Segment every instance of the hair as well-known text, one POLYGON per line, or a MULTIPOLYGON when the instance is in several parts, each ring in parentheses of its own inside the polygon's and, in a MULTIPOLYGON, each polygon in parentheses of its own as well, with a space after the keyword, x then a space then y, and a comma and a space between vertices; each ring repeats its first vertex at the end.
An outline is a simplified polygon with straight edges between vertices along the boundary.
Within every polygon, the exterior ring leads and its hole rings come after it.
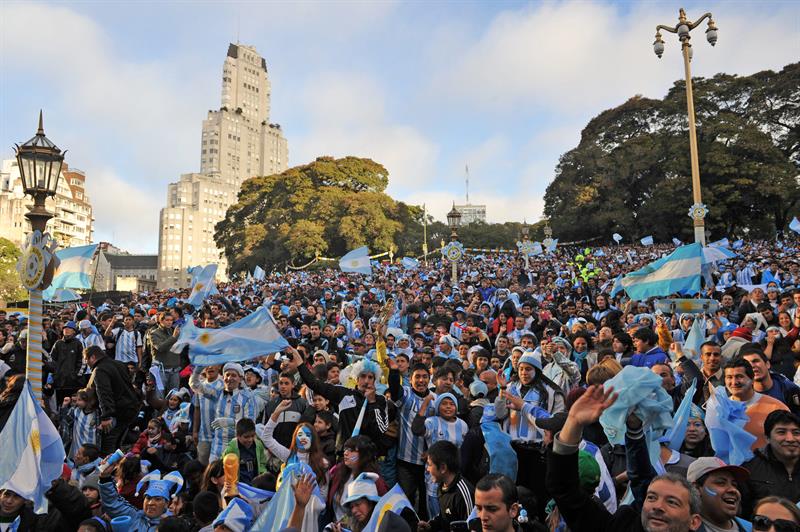
POLYGON ((256 430, 255 424, 253 420, 245 417, 237 421, 235 427, 237 437, 253 432, 256 430))
POLYGON ((100 449, 97 445, 93 444, 86 443, 81 446, 83 450, 83 454, 90 462, 95 460, 100 457, 100 449))
POLYGON ((725 370, 729 369, 738 368, 743 368, 746 374, 751 380, 754 379, 754 372, 749 362, 740 355, 736 356, 724 364, 723 369, 723 376, 725 370))
POLYGON ((82 400, 86 403, 84 411, 92 412, 96 410, 98 406, 98 402, 96 394, 93 388, 83 388, 77 391, 77 397, 82 400))
POLYGON ((767 496, 757 501, 753 508, 753 515, 758 514, 757 509, 764 504, 776 504, 781 506, 790 513, 791 513, 795 524, 800 524, 800 509, 790 501, 783 497, 777 496, 767 496))
POLYGON ((786 410, 773 410, 766 418, 764 422, 764 433, 768 439, 774 427, 778 424, 793 424, 800 428, 800 416, 786 410))
POLYGON ((97 345, 93 345, 84 349, 83 354, 85 359, 92 357, 99 359, 106 356, 105 351, 97 345))
POLYGON ((485 476, 479 480, 475 487, 475 491, 489 491, 495 488, 499 489, 502 494, 502 500, 508 509, 514 504, 518 502, 518 491, 514 482, 508 477, 504 475, 496 473, 492 473, 485 476))
POLYGON ((637 339, 647 342, 649 345, 653 346, 657 345, 658 341, 658 335, 651 329, 646 327, 642 327, 635 331, 632 336, 637 339))
POLYGON ((335 423, 335 419, 333 413, 329 411, 317 411, 314 416, 320 418, 323 422, 327 424, 333 429, 335 423))
POLYGON ((190 524, 187 520, 180 516, 170 515, 161 518, 157 529, 158 532, 191 532, 192 528, 190 524))
POLYGON ((633 344, 631 336, 626 332, 619 331, 615 333, 613 337, 616 340, 621 343, 625 346, 625 352, 630 352, 633 348, 633 344))
POLYGON ((709 341, 704 342, 700 345, 700 349, 702 352, 702 348, 708 346, 719 348, 722 347, 717 342, 713 340, 709 340, 709 341))
POLYGON ((619 372, 606 365, 602 364, 597 364, 588 370, 586 374, 586 383, 589 385, 597 385, 602 384, 614 377, 619 372))
POLYGON ((122 458, 116 472, 117 479, 124 483, 138 480, 141 476, 141 462, 140 457, 134 455, 130 455, 122 458))
POLYGON ((110 524, 106 522, 106 521, 99 517, 92 517, 84 520, 79 523, 79 528, 90 528, 96 532, 107 532, 111 530, 110 524))
POLYGON ((434 376, 434 380, 438 380, 440 378, 446 377, 447 374, 452 374, 455 380, 455 374, 452 368, 444 366, 441 366, 435 371, 434 376))
POLYGON ((297 424, 293 432, 290 447, 290 455, 296 455, 298 451, 296 441, 298 432, 305 427, 309 429, 311 433, 311 444, 308 453, 308 464, 317 476, 317 481, 320 485, 324 485, 326 481, 327 461, 323 452, 319 436, 313 428, 313 425, 306 422, 302 422, 297 424))
POLYGON ((691 514, 700 514, 702 506, 700 495, 696 487, 689 482, 685 477, 674 473, 667 473, 658 476, 653 479, 650 484, 657 481, 664 481, 679 485, 687 490, 689 497, 689 506, 691 514))
POLYGON ((429 460, 437 467, 445 466, 449 472, 455 473, 459 473, 459 454, 457 446, 448 440, 439 440, 428 448, 427 455, 429 460))
POLYGON ((211 523, 220 512, 220 499, 218 494, 210 491, 200 491, 195 497, 193 501, 194 516, 201 525, 205 525, 211 523))
POLYGON ((425 364, 421 363, 415 363, 411 368, 410 374, 412 374, 418 371, 424 371, 425 373, 429 373, 429 369, 425 364))
MULTIPOLYGON (((343 448, 351 448, 355 450, 359 453, 360 470, 356 473, 367 472, 379 473, 379 466, 377 461, 378 455, 378 448, 371 438, 364 435, 359 435, 348 438, 344 443, 343 448)), ((349 466, 341 462, 344 467, 336 468, 341 470, 341 476, 337 491, 337 495, 341 495, 344 486, 354 473, 349 466)))
POLYGON ((15 374, 8 377, 6 381, 6 386, 0 394, 0 401, 4 401, 13 396, 19 396, 22 392, 26 379, 24 374, 15 374))
POLYGON ((202 478, 200 490, 205 491, 209 491, 219 494, 219 488, 212 482, 211 478, 217 478, 224 475, 223 463, 221 459, 213 461, 207 466, 202 478))
POLYGON ((760 345, 753 343, 745 343, 740 347, 739 352, 739 356, 743 357, 747 355, 756 355, 760 357, 764 363, 770 362, 760 345))

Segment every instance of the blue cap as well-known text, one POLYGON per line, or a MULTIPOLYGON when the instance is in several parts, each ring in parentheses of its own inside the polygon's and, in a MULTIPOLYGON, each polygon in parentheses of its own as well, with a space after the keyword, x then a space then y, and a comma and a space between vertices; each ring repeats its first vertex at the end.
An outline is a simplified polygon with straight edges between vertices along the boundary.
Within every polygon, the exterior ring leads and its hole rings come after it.
POLYGON ((438 413, 439 407, 441 403, 444 399, 451 399, 456 406, 458 406, 458 402, 454 394, 447 392, 448 393, 439 394, 434 401, 434 409, 437 415, 438 413))

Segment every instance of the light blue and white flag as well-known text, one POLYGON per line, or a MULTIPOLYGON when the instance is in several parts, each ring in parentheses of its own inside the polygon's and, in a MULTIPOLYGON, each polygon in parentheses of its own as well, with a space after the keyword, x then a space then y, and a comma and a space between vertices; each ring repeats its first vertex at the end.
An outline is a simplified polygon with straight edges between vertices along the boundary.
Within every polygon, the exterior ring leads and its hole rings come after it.
POLYGON ((682 347, 683 351, 689 359, 693 360, 698 366, 702 366, 700 354, 702 344, 706 341, 706 319, 698 316, 693 322, 682 347))
MULTIPOLYGON (((296 462, 285 465, 282 474, 282 481, 274 496, 264 509, 253 525, 249 530, 253 532, 270 532, 282 529, 286 527, 294 509, 295 503, 293 488, 296 481, 300 476, 307 474, 315 475, 312 469, 305 463, 296 462)), ((319 514, 325 509, 325 503, 317 484, 305 510, 301 532, 315 532, 319 530, 318 522, 319 514)))
POLYGON ((408 270, 413 270, 419 268, 419 262, 417 259, 410 257, 403 257, 401 261, 402 267, 408 270))
POLYGON ((738 256, 734 251, 721 246, 709 246, 703 248, 703 264, 713 263, 735 258, 738 256))
POLYGON ((552 239, 551 243, 547 246, 547 251, 553 253, 557 250, 558 239, 552 239))
POLYGON ((606 256, 602 249, 596 249, 593 254, 597 257, 601 257, 606 256))
POLYGON ((736 241, 732 244, 732 249, 736 250, 741 249, 744 245, 744 241, 741 239, 736 241))
POLYGON ((31 382, 27 381, 0 435, 0 447, 4 456, 0 463, 0 492, 7 489, 16 493, 23 498, 33 501, 35 513, 47 513, 48 505, 45 494, 51 487, 52 482, 61 475, 65 457, 64 447, 58 432, 51 421, 34 399, 30 387, 31 382))
POLYGON ((652 236, 645 236, 647 237, 643 237, 640 241, 643 246, 651 246, 655 243, 652 236))
POLYGON ((683 242, 677 238, 673 237, 672 240, 673 244, 677 247, 683 245, 683 242))
POLYGON ((219 329, 207 329, 197 328, 190 320, 181 328, 179 337, 172 348, 172 352, 180 352, 185 346, 189 346, 189 357, 192 364, 198 366, 205 366, 250 360, 259 356, 281 351, 290 345, 277 329, 269 312, 263 307, 259 307, 256 311, 238 321, 219 329))
POLYGON ((730 246, 730 244, 728 238, 723 238, 721 239, 716 241, 709 244, 707 245, 710 246, 724 247, 726 248, 730 246))
POLYGON ((259 489, 242 482, 238 482, 237 485, 240 496, 251 502, 257 502, 259 503, 269 501, 275 494, 275 492, 259 489))
POLYGON ((389 532, 385 525, 381 527, 383 523, 386 512, 391 512, 400 515, 403 510, 407 508, 414 512, 413 507, 405 494, 399 484, 395 484, 395 486, 382 496, 376 504, 370 519, 366 526, 363 530, 367 531, 384 532, 389 532))
POLYGON ((612 236, 613 240, 618 244, 622 241, 623 237, 618 233, 614 233, 612 236))
POLYGON ((531 255, 536 256, 543 254, 544 252, 543 248, 541 243, 537 241, 533 243, 533 249, 531 255))
POLYGON ((726 463, 732 465, 739 465, 753 457, 751 447, 757 438, 743 427, 750 420, 745 411, 746 407, 745 403, 728 398, 725 387, 720 386, 715 388, 714 393, 706 403, 706 415, 705 422, 715 454, 726 463))
POLYGON ((258 265, 256 265, 253 272, 252 277, 257 281, 263 281, 265 278, 265 270, 264 270, 258 265))
POLYGON ((366 275, 371 275, 371 266, 369 254, 369 250, 367 246, 363 246, 350 252, 340 258, 339 265, 342 272, 359 273, 366 275))
POLYGON ((593 456, 597 462, 600 470, 600 481, 596 489, 595 494, 609 512, 614 513, 617 509, 617 502, 615 482, 608 469, 599 447, 585 440, 580 440, 579 449, 585 451, 593 456))
POLYGON ((60 264, 56 270, 51 285, 51 289, 60 288, 91 289, 92 285, 92 259, 97 249, 97 244, 68 248, 57 250, 56 255, 60 260, 60 264))
POLYGON ((674 415, 672 428, 667 432, 666 437, 669 448, 674 450, 679 451, 684 441, 688 422, 690 416, 692 403, 697 387, 697 379, 693 379, 692 383, 685 393, 683 398, 674 415))
POLYGON ((202 270, 195 274, 193 271, 194 281, 192 287, 192 291, 187 302, 195 307, 201 307, 206 298, 210 297, 216 288, 215 279, 218 267, 218 264, 209 264, 202 268, 202 270))
POLYGON ((789 225, 789 229, 799 234, 800 234, 800 219, 799 221, 797 217, 794 217, 792 221, 791 221, 789 225))
POLYGON ((622 287, 633 300, 644 300, 650 297, 665 296, 677 293, 684 295, 692 295, 701 290, 701 284, 702 246, 696 242, 676 248, 671 254, 655 261, 638 270, 625 275, 620 282, 622 287))
POLYGON ((65 288, 55 288, 51 286, 43 292, 43 299, 46 301, 56 302, 60 303, 64 302, 77 301, 81 299, 81 296, 76 293, 71 289, 65 288))

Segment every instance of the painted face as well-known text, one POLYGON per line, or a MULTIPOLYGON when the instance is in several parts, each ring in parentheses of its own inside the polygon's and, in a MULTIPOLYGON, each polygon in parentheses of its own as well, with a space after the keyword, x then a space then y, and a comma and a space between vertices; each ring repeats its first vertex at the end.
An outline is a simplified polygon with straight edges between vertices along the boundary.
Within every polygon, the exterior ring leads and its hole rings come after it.
POLYGON ((296 436, 296 446, 298 450, 303 451, 308 451, 311 446, 312 436, 312 432, 310 428, 304 426, 299 429, 296 436))

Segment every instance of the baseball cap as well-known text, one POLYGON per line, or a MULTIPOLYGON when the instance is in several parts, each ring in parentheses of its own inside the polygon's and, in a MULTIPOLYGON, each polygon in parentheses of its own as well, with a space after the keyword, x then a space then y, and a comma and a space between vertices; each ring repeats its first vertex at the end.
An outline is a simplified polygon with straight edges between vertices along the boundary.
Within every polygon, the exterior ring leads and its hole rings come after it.
POLYGON ((740 485, 746 483, 750 476, 749 471, 741 467, 727 464, 721 459, 717 457, 700 457, 689 465, 687 473, 687 481, 694 483, 706 475, 716 471, 729 471, 740 485))

